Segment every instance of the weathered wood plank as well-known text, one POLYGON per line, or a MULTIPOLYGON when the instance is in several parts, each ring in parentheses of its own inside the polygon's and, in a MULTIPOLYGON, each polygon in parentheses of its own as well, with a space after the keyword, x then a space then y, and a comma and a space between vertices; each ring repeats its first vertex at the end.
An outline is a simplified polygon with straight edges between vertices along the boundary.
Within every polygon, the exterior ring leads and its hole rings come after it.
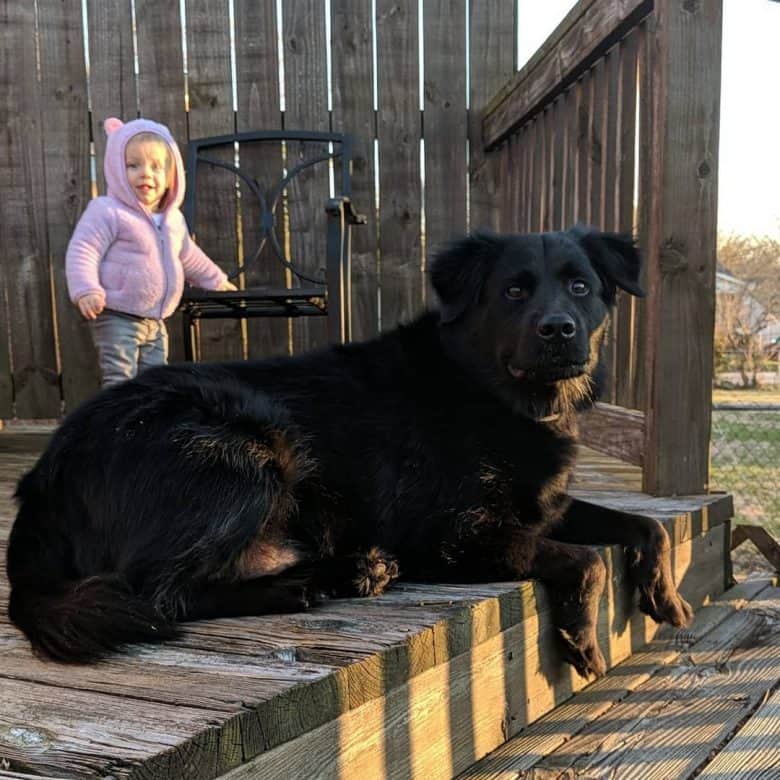
POLYGON ((57 688, 43 684, 0 678, 0 760, 7 761, 14 770, 81 776, 196 778, 212 778, 238 764, 241 759, 241 744, 238 726, 249 728, 251 721, 249 714, 233 716, 228 723, 225 714, 205 709, 164 705, 94 692, 57 688))
POLYGON ((652 0, 581 0, 569 13, 531 59, 506 87, 491 102, 486 111, 483 126, 483 135, 487 148, 493 147, 551 101, 571 84, 653 9, 652 0))
POLYGON ((333 130, 339 132, 347 133, 353 136, 352 197, 357 212, 367 217, 367 224, 354 229, 352 235, 352 337, 355 341, 370 338, 378 333, 378 247, 375 177, 376 168, 374 146, 376 131, 372 78, 373 74, 373 20, 370 4, 357 4, 344 0, 335 0, 331 3, 332 15, 333 66, 333 130))
MULTIPOLYGON (((235 27, 237 105, 236 130, 240 132, 281 129, 282 123, 280 96, 276 3, 250 0, 236 0, 234 5, 235 27)), ((265 247, 259 257, 251 260, 259 244, 260 203, 243 182, 240 191, 241 242, 240 247, 242 265, 246 265, 245 286, 268 286, 283 287, 287 285, 285 270, 270 248, 265 247)), ((290 353, 291 347, 291 323, 285 318, 272 317, 247 320, 247 357, 259 358, 290 353)), ((239 166, 257 181, 265 195, 283 175, 284 159, 281 142, 270 144, 242 144, 239 148, 239 166)), ((279 234, 284 233, 282 207, 280 203, 276 211, 279 234)))
POLYGON ((749 587, 739 586, 723 594, 712 604, 698 611, 691 626, 683 630, 664 628, 653 641, 614 668, 607 676, 591 684, 588 688, 523 730, 515 737, 460 775, 458 780, 518 780, 547 756, 563 746, 575 735, 609 710, 666 666, 683 662, 686 650, 699 641, 770 586, 770 581, 752 582, 749 587))
POLYGON ((705 780, 730 780, 735 777, 741 780, 765 780, 777 772, 780 765, 780 690, 775 690, 751 716, 737 734, 703 771, 697 776, 705 780))
MULTIPOLYGON (((561 664, 544 591, 536 585, 537 612, 517 613, 520 621, 443 663, 429 668, 382 698, 374 699, 310 733, 263 754, 228 775, 231 780, 253 777, 276 778, 312 774, 321 777, 355 778, 411 775, 435 778, 449 777, 465 769, 527 723, 587 684, 561 664), (408 734, 402 757, 397 743, 383 737, 385 732, 408 734)), ((601 611, 599 632, 615 664, 629 653, 631 642, 650 639, 655 630, 640 616, 626 620, 631 601, 610 594, 601 611), (615 625, 624 625, 623 637, 606 642, 615 625)), ((695 604, 722 591, 722 581, 712 575, 708 546, 723 547, 725 536, 721 528, 686 544, 691 552, 677 561, 677 574, 687 570, 685 556, 698 562, 695 580, 683 578, 683 591, 695 604)), ((616 548, 608 553, 608 563, 618 562, 621 554, 616 548)))
MULTIPOLYGON (((329 131, 329 120, 327 83, 328 73, 326 55, 326 22, 323 4, 316 4, 314 11, 310 0, 289 0, 282 4, 285 83, 285 129, 293 130, 329 131)), ((298 175, 288 189, 288 201, 291 251, 295 265, 314 277, 324 278, 326 222, 325 207, 329 194, 328 165, 319 164, 298 175)), ((327 344, 327 323, 325 317, 305 317, 293 320, 293 349, 297 353, 327 344)), ((301 145, 287 143, 288 169, 305 154, 314 150, 301 145)))
MULTIPOLYGON (((430 0, 423 5, 424 73, 425 195, 425 237, 427 254, 431 254, 454 235, 465 233, 467 222, 466 182, 467 178, 466 154, 467 124, 466 101, 466 0, 430 0)), ((431 304, 432 291, 427 277, 422 291, 424 303, 431 304)))
POLYGON ((378 72, 378 100, 377 131, 379 146, 379 244, 380 256, 379 283, 381 291, 380 317, 382 330, 390 329, 400 322, 407 321, 419 312, 423 299, 422 255, 421 244, 420 119, 418 77, 418 23, 416 5, 398 3, 393 0, 376 0, 376 21, 378 72))
MULTIPOLYGON (((142 116, 161 122, 167 126, 179 145, 181 153, 186 155, 187 133, 186 96, 182 39, 182 22, 179 3, 160 3, 155 0, 135 0, 135 17, 139 64, 138 85, 139 110, 142 116)), ((167 322, 169 337, 169 357, 172 362, 184 360, 184 348, 181 315, 177 312, 167 322)))
POLYGON ((694 645, 680 664, 663 669, 600 718, 590 723, 563 747, 539 763, 538 767, 558 772, 569 771, 573 777, 616 776, 651 778, 690 777, 708 758, 713 746, 717 746, 749 714, 776 683, 780 672, 780 608, 778 602, 780 590, 769 589, 694 645))
POLYGON ((652 62, 652 103, 650 207, 648 234, 648 343, 651 349, 648 371, 648 397, 644 483, 646 492, 666 495, 706 491, 708 483, 715 290, 717 215, 717 164, 719 123, 722 2, 686 4, 684 11, 675 0, 656 0, 653 18, 655 55, 652 62))
MULTIPOLYGON (((612 56, 619 62, 618 85, 617 169, 615 195, 615 230, 634 237, 639 226, 635 224, 634 204, 635 158, 637 119, 637 53, 639 33, 634 30, 619 46, 612 56)), ((615 314, 615 367, 614 374, 615 402, 623 407, 638 408, 636 394, 637 352, 636 348, 638 305, 635 297, 620 291, 617 298, 615 314)))
MULTIPOLYGON (((230 20, 227 0, 217 3, 206 0, 188 0, 185 4, 188 72, 187 83, 189 103, 188 120, 189 138, 200 138, 235 132, 231 77, 230 20)), ((211 258, 226 271, 235 270, 238 259, 237 232, 237 201, 234 175, 224 170, 204 165, 199 169, 197 183, 197 223, 191 227, 198 243, 211 258)), ((200 358, 204 361, 242 358, 246 355, 245 320, 210 319, 200 322, 200 358)), ((234 149, 210 150, 209 157, 233 163, 234 149)))
MULTIPOLYGON (((37 20, 39 40, 41 117, 45 117, 40 126, 43 149, 42 168, 33 163, 38 186, 45 182, 45 217, 48 234, 48 265, 53 280, 54 300, 56 307, 59 354, 62 364, 62 392, 66 408, 70 409, 97 389, 99 372, 95 352, 86 322, 69 299, 65 276, 65 252, 73 230, 89 200, 89 130, 87 120, 87 93, 82 30, 81 5, 78 0, 42 0, 37 6, 37 20)), ((37 279, 35 294, 46 300, 50 283, 48 274, 37 279)), ((42 200, 38 190, 35 203, 40 207, 42 200)))
MULTIPOLYGON (((499 191, 497 187, 497 178, 501 156, 500 152, 490 155, 485 155, 482 134, 482 117, 487 103, 513 74, 515 48, 513 38, 516 4, 510 0, 485 0, 469 5, 469 25, 470 49, 468 53, 470 65, 468 132, 470 161, 469 191, 470 203, 470 228, 489 227, 498 231, 499 209, 499 191)), ((520 177, 520 171, 514 167, 515 175, 520 177)), ((525 209, 525 202, 521 200, 521 205, 525 209)), ((523 212, 515 211, 516 217, 523 212)), ((513 228, 518 231, 519 225, 513 228)))
POLYGON ((5 1, 0 7, 0 112, 4 118, 5 135, 0 154, 0 233, 3 238, 4 261, 0 267, 0 332, 4 335, 0 340, 0 417, 13 417, 15 402, 16 414, 26 417, 54 416, 59 413, 60 400, 46 228, 44 173, 42 162, 42 100, 36 56, 35 8, 5 1))
POLYGON ((579 415, 580 438, 583 443, 591 448, 638 466, 642 466, 644 445, 645 425, 644 415, 639 411, 599 402, 592 408, 579 415))
POLYGON ((89 40, 89 92, 91 108, 92 137, 95 150, 97 193, 103 195, 106 190, 103 166, 106 142, 106 135, 103 124, 107 117, 117 117, 126 121, 135 118, 138 112, 138 88, 135 75, 132 8, 128 0, 90 0, 87 4, 87 16, 89 40))

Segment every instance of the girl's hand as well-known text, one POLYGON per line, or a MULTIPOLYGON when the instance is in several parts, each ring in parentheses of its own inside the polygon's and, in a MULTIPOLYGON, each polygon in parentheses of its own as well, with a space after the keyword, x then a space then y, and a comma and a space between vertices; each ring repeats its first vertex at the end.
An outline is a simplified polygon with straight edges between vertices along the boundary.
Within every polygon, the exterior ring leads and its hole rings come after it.
POLYGON ((217 289, 219 291, 235 291, 238 289, 230 280, 226 280, 221 283, 217 289))
POLYGON ((82 316, 89 320, 95 320, 105 307, 103 297, 95 293, 85 295, 77 300, 77 305, 82 316))

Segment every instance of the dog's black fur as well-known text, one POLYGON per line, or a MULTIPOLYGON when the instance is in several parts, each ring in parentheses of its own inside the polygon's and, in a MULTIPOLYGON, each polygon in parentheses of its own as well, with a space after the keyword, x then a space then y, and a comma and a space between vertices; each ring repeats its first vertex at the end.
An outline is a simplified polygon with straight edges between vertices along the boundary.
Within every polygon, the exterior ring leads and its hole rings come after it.
POLYGON ((395 577, 431 581, 490 581, 537 577, 549 585, 566 656, 583 675, 605 670, 595 637, 596 608, 605 577, 604 563, 591 549, 554 540, 551 534, 589 543, 619 541, 637 548, 634 570, 645 612, 680 625, 690 617, 689 606, 678 596, 670 574, 668 538, 659 525, 618 521, 582 504, 561 524, 569 503, 566 492, 575 457, 577 408, 591 401, 600 343, 617 286, 638 295, 639 256, 631 240, 578 227, 567 232, 507 237, 477 232, 440 251, 430 271, 441 309, 372 341, 331 348, 299 357, 242 363, 162 367, 101 393, 67 417, 36 466, 18 484, 19 511, 9 543, 10 616, 41 654, 62 661, 88 661, 130 642, 171 637, 177 620, 302 610, 318 595, 379 594, 395 577))

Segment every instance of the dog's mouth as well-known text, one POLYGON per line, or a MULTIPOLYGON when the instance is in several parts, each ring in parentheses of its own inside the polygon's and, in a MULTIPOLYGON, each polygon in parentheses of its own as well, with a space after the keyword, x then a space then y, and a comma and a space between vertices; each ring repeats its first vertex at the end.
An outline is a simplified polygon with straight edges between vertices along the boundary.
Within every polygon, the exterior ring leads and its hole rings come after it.
POLYGON ((510 375, 516 380, 533 382, 550 383, 583 375, 586 371, 586 363, 572 363, 564 365, 544 366, 538 366, 531 368, 521 368, 508 363, 507 368, 510 375))

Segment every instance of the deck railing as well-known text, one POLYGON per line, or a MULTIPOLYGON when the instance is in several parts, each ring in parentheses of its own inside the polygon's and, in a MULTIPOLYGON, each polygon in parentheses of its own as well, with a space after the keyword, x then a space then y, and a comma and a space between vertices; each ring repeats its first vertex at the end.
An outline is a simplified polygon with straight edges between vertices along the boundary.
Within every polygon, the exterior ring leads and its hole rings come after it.
POLYGON ((655 494, 695 493, 707 489, 713 343, 721 20, 721 0, 581 0, 525 67, 510 80, 489 105, 483 121, 484 142, 500 209, 497 219, 499 228, 535 230, 559 229, 580 222, 637 235, 645 258, 644 283, 649 295, 643 302, 622 294, 619 298, 606 350, 611 377, 608 399, 613 406, 595 411, 585 423, 586 436, 596 446, 643 466, 645 490, 655 494))

